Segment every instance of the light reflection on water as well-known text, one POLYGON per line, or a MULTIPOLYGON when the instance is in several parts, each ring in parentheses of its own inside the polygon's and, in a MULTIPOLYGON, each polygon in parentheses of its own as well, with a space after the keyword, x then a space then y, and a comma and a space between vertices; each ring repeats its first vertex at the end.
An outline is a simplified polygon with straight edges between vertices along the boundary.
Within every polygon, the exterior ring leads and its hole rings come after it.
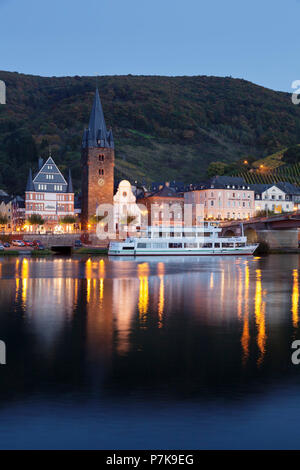
MULTIPOLYGON (((295 255, 283 256, 247 257, 112 259, 105 258, 0 259, 0 337, 7 342, 8 365, 0 369, 0 441, 6 449, 19 445, 5 432, 7 407, 11 407, 10 422, 20 447, 65 447, 57 441, 57 433, 49 431, 46 443, 34 433, 31 438, 22 434, 22 424, 28 413, 34 414, 41 405, 60 408, 67 401, 70 416, 80 416, 84 402, 89 418, 84 425, 102 432, 105 425, 110 431, 100 438, 93 435, 87 444, 79 433, 65 440, 67 447, 114 448, 155 447, 159 441, 162 449, 169 441, 172 448, 226 448, 225 428, 237 436, 230 446, 238 448, 243 444, 238 434, 245 419, 250 419, 249 408, 265 400, 272 410, 272 396, 282 390, 282 405, 286 412, 300 417, 300 409, 290 405, 292 396, 300 386, 298 369, 290 364, 291 342, 300 336, 298 331, 299 305, 299 257, 295 255), (160 423, 154 435, 146 430, 152 414, 162 407, 165 411, 164 418, 158 417, 160 423), (190 412, 199 416, 198 431, 205 428, 208 419, 215 430, 207 435, 203 432, 199 441, 193 420, 187 418, 190 412), (127 420, 133 420, 136 434, 126 434, 127 420), (123 406, 126 401, 128 408, 116 417, 111 408, 123 406), (240 412, 234 420, 223 419, 226 412, 240 412), (171 426, 173 430, 167 439, 166 430, 171 426), (182 428, 176 435, 174 425, 182 428), (124 431, 120 436, 115 427, 124 431), (140 436, 144 425, 146 434, 140 436)), ((249 432, 248 447, 270 447, 269 436, 257 442, 257 432, 249 432)), ((292 430, 282 429, 282 447, 293 447, 292 430)), ((43 426, 50 426, 51 413, 45 409, 38 412, 43 426)), ((58 418, 60 425, 72 436, 72 428, 66 416, 58 418)), ((272 427, 262 407, 257 419, 272 427)))

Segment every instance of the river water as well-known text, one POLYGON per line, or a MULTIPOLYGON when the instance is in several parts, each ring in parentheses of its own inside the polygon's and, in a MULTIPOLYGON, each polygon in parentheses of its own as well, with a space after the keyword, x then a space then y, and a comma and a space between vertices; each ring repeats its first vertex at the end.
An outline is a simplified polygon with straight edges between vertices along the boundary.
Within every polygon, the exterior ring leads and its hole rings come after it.
POLYGON ((106 257, 40 258, 35 259, 0 257, 0 339, 6 342, 7 364, 0 366, 0 448, 132 449, 179 449, 300 448, 299 424, 300 414, 300 367, 291 363, 291 343, 299 337, 299 255, 273 255, 265 257, 179 257, 112 259, 106 257))

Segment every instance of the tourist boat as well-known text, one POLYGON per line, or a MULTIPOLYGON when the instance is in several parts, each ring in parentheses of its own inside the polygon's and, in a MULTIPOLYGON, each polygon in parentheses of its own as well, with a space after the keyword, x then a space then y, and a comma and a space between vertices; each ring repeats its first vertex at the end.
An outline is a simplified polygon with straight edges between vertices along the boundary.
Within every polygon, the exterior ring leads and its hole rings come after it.
POLYGON ((129 237, 124 241, 117 241, 110 242, 108 254, 114 256, 179 255, 252 255, 258 246, 258 244, 248 244, 241 224, 242 237, 219 237, 221 229, 216 222, 204 222, 202 226, 184 227, 166 227, 156 226, 148 227, 144 231, 138 232, 136 237, 129 237))

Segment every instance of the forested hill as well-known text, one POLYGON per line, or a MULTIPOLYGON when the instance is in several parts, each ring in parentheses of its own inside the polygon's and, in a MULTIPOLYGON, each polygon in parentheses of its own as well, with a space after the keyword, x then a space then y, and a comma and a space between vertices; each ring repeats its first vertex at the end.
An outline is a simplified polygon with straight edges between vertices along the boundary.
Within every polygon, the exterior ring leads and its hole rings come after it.
MULTIPOLYGON (((240 79, 200 76, 188 77, 130 76, 104 76, 97 79, 107 125, 113 128, 116 147, 116 177, 140 181, 171 180, 175 179, 187 182, 197 182, 204 178, 207 165, 213 161, 233 162, 250 155, 256 158, 261 158, 280 149, 300 142, 300 107, 293 105, 289 94, 270 90, 240 79)), ((76 190, 80 188, 80 148, 83 129, 87 125, 96 85, 95 77, 41 77, 0 71, 0 79, 7 83, 7 105, 0 105, 0 188, 16 193, 24 191, 28 168, 36 169, 38 156, 47 157, 50 143, 53 157, 63 171, 71 166, 76 190)))

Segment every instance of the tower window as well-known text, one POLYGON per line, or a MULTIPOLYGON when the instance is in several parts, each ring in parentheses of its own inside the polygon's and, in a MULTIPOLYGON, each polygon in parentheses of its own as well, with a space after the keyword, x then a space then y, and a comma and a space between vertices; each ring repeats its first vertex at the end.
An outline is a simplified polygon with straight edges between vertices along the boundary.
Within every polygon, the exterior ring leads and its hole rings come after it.
POLYGON ((99 161, 102 162, 104 161, 104 155, 102 154, 100 155, 99 156, 99 161))
POLYGON ((104 170, 103 169, 99 169, 99 175, 104 175, 104 170))

